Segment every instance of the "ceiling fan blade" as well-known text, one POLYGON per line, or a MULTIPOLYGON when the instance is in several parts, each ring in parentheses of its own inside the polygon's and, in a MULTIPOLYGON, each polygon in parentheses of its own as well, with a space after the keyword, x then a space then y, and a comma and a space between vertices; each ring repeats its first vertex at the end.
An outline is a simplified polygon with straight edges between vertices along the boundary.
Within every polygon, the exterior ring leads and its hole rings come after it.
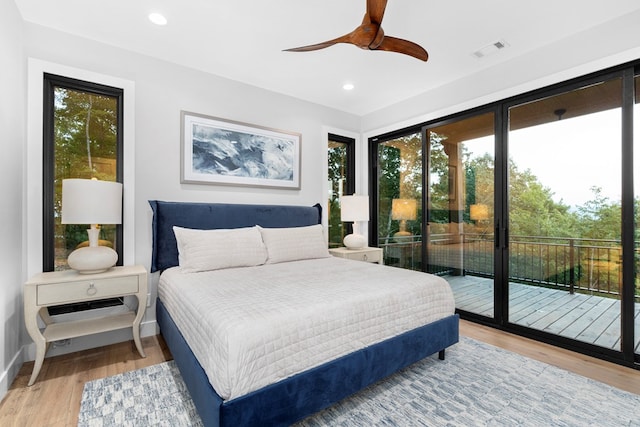
POLYGON ((299 47, 287 49, 283 51, 298 52, 304 52, 318 50, 326 48, 338 43, 351 43, 351 33, 346 35, 339 37, 335 39, 316 44, 299 47))
POLYGON ((367 0, 367 7, 366 16, 368 16, 371 22, 380 26, 384 15, 387 3, 387 0, 367 0))
POLYGON ((412 56, 423 61, 428 61, 428 54, 426 50, 417 44, 410 41, 385 35, 381 44, 373 50, 381 50, 400 53, 412 56))

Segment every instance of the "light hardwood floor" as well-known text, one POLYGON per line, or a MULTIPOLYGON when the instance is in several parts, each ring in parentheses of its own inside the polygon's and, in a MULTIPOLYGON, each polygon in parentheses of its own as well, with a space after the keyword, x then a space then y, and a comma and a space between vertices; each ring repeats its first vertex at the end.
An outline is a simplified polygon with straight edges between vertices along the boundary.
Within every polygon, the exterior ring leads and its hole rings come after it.
MULTIPOLYGON (((161 336, 143 338, 142 343, 148 357, 140 358, 132 342, 128 342, 46 359, 37 381, 32 387, 26 387, 34 362, 29 362, 24 364, 6 396, 0 404, 0 426, 76 426, 84 383, 91 380, 105 377, 159 363, 173 359, 161 336)), ((462 320, 460 326, 461 335, 473 338, 562 368, 640 395, 640 371, 613 364, 493 329, 462 320)))
POLYGON ((139 355, 132 341, 45 359, 43 366, 35 383, 32 387, 27 386, 33 367, 33 361, 23 365, 6 396, 0 404, 0 426, 50 427, 77 426, 77 422, 84 383, 92 380, 106 377, 160 363, 173 359, 164 342, 160 336, 142 338, 142 344, 147 357, 143 358, 139 355))

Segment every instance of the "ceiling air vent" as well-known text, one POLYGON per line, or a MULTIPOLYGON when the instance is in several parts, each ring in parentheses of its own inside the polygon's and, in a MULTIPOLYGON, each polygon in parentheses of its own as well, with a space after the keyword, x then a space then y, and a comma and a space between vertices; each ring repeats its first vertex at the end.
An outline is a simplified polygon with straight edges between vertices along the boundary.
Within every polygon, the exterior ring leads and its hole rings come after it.
POLYGON ((481 48, 474 52, 473 51, 473 55, 477 58, 482 58, 493 54, 509 46, 504 40, 499 40, 495 42, 487 45, 481 48))

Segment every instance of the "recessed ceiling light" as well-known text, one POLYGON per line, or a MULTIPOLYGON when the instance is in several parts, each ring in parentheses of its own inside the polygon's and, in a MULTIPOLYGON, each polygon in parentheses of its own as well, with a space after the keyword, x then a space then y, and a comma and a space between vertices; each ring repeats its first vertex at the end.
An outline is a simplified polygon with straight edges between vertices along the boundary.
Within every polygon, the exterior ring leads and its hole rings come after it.
POLYGON ((353 83, 346 83, 343 85, 343 89, 347 91, 349 91, 353 90, 355 86, 354 85, 353 83))
POLYGON ((154 12, 155 13, 150 13, 148 17, 151 22, 157 25, 162 26, 166 25, 167 24, 167 20, 162 14, 154 12))

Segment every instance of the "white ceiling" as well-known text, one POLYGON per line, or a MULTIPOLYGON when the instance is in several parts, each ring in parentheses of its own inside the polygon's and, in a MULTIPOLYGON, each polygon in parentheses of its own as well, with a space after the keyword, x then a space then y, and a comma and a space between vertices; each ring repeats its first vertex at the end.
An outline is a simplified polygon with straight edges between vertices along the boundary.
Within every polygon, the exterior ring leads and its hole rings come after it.
POLYGON ((382 26, 386 34, 416 42, 429 52, 430 58, 426 63, 405 55, 387 52, 362 50, 354 46, 342 44, 318 51, 301 53, 283 52, 284 49, 326 41, 350 32, 360 24, 366 7, 365 0, 71 0, 15 0, 24 20, 214 74, 359 115, 366 114, 537 49, 640 9, 639 0, 545 0, 529 1, 505 0, 451 0, 445 1, 389 0, 382 26), (482 59, 477 58, 471 53, 499 40, 507 42, 509 47, 482 59), (150 23, 146 16, 154 10, 167 16, 168 24, 162 28, 150 23), (341 88, 344 82, 352 82, 356 88, 348 93, 341 88))

